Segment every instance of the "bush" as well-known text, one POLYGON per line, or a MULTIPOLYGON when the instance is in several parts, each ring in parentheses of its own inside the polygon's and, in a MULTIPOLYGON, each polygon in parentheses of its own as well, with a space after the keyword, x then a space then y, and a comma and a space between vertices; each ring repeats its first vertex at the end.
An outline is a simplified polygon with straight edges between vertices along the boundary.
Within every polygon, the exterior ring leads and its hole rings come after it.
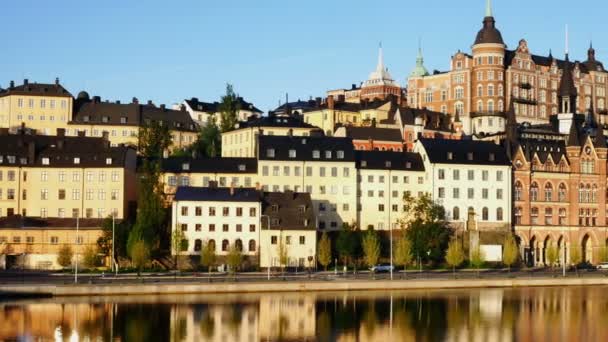
POLYGON ((58 252, 57 260, 58 264, 64 268, 65 268, 69 267, 72 263, 73 253, 71 246, 67 245, 63 245, 58 252))
POLYGON ((97 253, 97 248, 96 248, 92 246, 87 246, 84 251, 82 263, 85 268, 94 268, 98 265, 99 261, 99 259, 97 253))

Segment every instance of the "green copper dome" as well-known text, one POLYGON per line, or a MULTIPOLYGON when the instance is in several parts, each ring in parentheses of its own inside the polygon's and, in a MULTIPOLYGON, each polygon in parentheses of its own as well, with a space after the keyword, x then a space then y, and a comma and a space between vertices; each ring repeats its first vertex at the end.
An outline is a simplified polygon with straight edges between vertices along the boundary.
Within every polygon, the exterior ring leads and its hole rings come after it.
POLYGON ((417 57, 416 62, 416 66, 412 72, 411 71, 410 77, 421 77, 428 76, 429 74, 428 70, 426 69, 424 65, 424 61, 421 48, 419 48, 417 57))

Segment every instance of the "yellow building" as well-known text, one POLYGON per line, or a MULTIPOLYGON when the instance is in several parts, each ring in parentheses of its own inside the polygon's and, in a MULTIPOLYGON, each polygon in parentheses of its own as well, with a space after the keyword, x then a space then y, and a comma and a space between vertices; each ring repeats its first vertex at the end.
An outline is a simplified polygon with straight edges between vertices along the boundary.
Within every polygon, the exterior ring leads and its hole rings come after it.
POLYGON ((46 84, 30 83, 26 78, 22 85, 16 86, 13 80, 11 81, 9 87, 3 91, 0 91, 0 128, 8 128, 13 131, 24 125, 29 128, 34 129, 43 134, 54 134, 57 128, 64 128, 72 120, 73 106, 73 97, 59 82, 57 78, 54 84, 46 84))

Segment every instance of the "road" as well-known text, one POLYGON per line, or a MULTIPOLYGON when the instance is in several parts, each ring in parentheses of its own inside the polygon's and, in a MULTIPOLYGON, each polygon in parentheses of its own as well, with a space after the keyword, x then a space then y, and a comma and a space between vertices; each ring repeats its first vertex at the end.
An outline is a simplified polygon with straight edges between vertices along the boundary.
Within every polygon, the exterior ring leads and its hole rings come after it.
MULTIPOLYGON (((261 282, 268 281, 268 273, 258 272, 239 273, 235 275, 221 273, 214 273, 210 275, 204 272, 184 272, 180 273, 170 272, 144 273, 139 277, 134 273, 122 273, 117 275, 97 273, 79 273, 78 278, 78 283, 103 284, 163 283, 185 283, 222 282, 226 283, 241 282, 261 282)), ((562 277, 562 270, 538 269, 529 270, 515 270, 511 272, 504 270, 482 270, 478 273, 474 270, 465 270, 457 271, 455 275, 447 270, 395 272, 392 278, 396 280, 417 279, 447 280, 456 279, 479 279, 522 278, 541 278, 562 277)), ((356 274, 352 271, 345 273, 327 271, 329 272, 298 273, 292 272, 283 274, 277 273, 271 273, 270 281, 297 281, 368 280, 372 279, 379 280, 385 280, 390 279, 390 273, 370 274, 367 270, 356 274)), ((74 274, 64 273, 36 272, 26 271, 5 271, 0 273, 0 284, 70 284, 75 282, 74 274)), ((608 272, 593 270, 579 270, 578 273, 574 271, 568 271, 566 277, 608 277, 608 272)))

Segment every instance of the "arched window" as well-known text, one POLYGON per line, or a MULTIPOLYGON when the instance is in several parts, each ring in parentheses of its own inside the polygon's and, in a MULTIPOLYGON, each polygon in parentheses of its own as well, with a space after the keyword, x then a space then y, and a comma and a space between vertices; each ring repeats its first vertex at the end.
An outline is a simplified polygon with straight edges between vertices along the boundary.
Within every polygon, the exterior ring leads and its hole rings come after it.
POLYGON ((591 201, 591 188, 589 184, 588 183, 585 187, 585 201, 586 203, 590 203, 591 201))
POLYGON ((515 218, 515 224, 521 224, 522 222, 522 209, 521 207, 517 207, 514 212, 515 218))
POLYGON ((591 202, 593 203, 597 203, 597 192, 598 190, 596 185, 595 184, 592 186, 591 197, 591 202))
POLYGON ((480 99, 477 103, 477 112, 483 112, 483 103, 480 99))
POLYGON ((490 84, 489 86, 488 84, 488 96, 494 96, 494 85, 490 84))
POLYGON ((202 247, 202 240, 198 239, 196 239, 195 242, 194 247, 194 251, 196 252, 201 251, 202 247))
POLYGON ((535 182, 531 184, 530 191, 530 201, 538 201, 538 196, 539 188, 537 183, 535 182))
POLYGON ((488 221, 489 219, 489 214, 487 206, 486 208, 485 206, 482 210, 482 220, 484 221, 488 221))
POLYGON ((503 91, 503 87, 504 86, 500 85, 498 87, 498 96, 502 96, 504 95, 503 91))
POLYGON ((227 239, 223 239, 225 240, 222 240, 222 251, 227 251, 229 246, 229 241, 227 239))
POLYGON ((558 190, 558 199, 561 203, 562 202, 566 201, 567 195, 567 191, 566 186, 564 183, 560 183, 558 190))
POLYGON ((249 239, 248 248, 249 252, 255 252, 256 250, 256 241, 252 239, 250 241, 249 239))
POLYGON ((553 223, 553 213, 552 208, 545 208, 545 225, 552 225, 553 223))
POLYGON ((460 102, 455 104, 455 113, 461 116, 462 115, 464 114, 464 104, 460 102))
POLYGON ((208 245, 210 250, 214 252, 216 251, 216 247, 215 240, 211 239, 210 241, 209 239, 208 245))
POLYGON ((453 220, 458 220, 460 219, 459 208, 460 207, 454 207, 452 213, 453 220))
POLYGON ((477 88, 477 95, 478 97, 482 97, 483 95, 483 87, 482 85, 478 85, 477 88))
POLYGON ((503 210, 500 206, 498 209, 497 207, 496 216, 496 220, 498 221, 502 221, 503 219, 503 210))
POLYGON ((522 185, 520 181, 516 181, 515 186, 514 196, 516 201, 521 201, 522 199, 523 189, 522 185))
POLYGON ((503 112, 504 110, 504 104, 503 100, 499 100, 498 103, 498 111, 503 112))
POLYGON ((553 187, 551 183, 549 182, 548 181, 545 185, 544 191, 545 193, 545 201, 550 202, 553 200, 553 187))
POLYGON ((494 102, 493 100, 489 100, 487 103, 487 110, 489 113, 493 113, 494 111, 494 102))
POLYGON ((531 224, 538 224, 539 209, 535 207, 534 206, 531 210, 531 224))
POLYGON ((243 250, 243 244, 241 239, 237 239, 235 242, 235 246, 237 250, 242 252, 243 250))
POLYGON ((579 193, 579 203, 583 203, 585 200, 585 188, 584 184, 580 184, 579 187, 578 191, 579 193))

